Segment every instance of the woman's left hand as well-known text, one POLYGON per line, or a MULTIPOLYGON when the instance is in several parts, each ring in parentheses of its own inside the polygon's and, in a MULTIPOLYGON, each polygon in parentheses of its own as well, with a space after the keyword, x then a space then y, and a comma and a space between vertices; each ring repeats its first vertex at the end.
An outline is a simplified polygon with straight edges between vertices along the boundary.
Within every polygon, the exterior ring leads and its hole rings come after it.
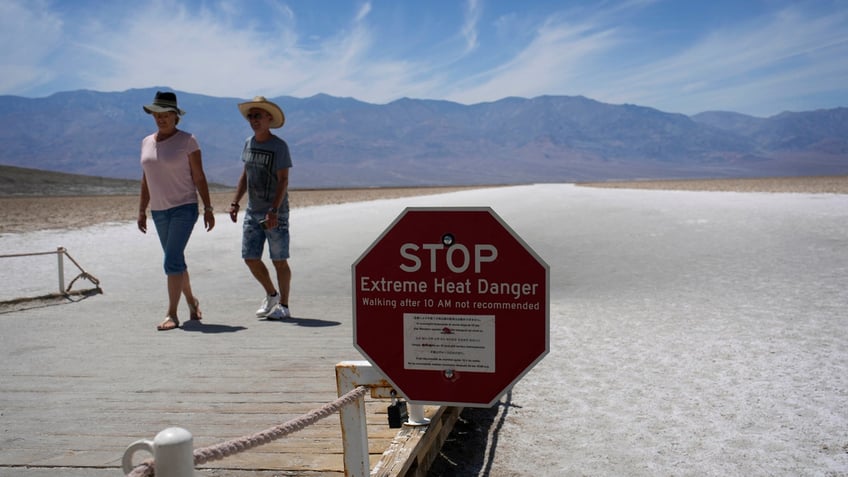
POLYGON ((207 232, 212 230, 214 228, 215 224, 215 219, 213 211, 209 210, 208 210, 204 212, 204 224, 207 231, 207 232))

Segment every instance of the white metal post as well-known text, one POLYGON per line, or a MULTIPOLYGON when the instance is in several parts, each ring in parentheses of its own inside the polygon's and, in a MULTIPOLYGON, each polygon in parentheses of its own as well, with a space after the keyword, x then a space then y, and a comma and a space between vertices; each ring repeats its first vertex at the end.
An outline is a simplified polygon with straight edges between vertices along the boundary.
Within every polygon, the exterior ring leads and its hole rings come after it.
POLYGON ((64 284, 64 269, 63 265, 64 263, 64 259, 65 247, 58 247, 57 249, 58 271, 59 291, 60 295, 65 293, 64 284))
POLYGON ((422 426, 429 425, 431 419, 425 418, 425 412, 424 405, 410 402, 408 404, 408 411, 409 409, 408 418, 406 424, 410 426, 422 426))

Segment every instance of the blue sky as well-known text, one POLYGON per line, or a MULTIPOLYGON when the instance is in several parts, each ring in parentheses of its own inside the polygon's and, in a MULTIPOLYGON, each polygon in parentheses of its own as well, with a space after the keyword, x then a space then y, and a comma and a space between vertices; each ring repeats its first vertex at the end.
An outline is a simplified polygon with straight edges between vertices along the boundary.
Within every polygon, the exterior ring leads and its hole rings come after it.
POLYGON ((507 96, 580 95, 612 104, 631 103, 686 114, 723 109, 758 116, 848 105, 848 0, 631 0, 627 1, 479 0, 256 0, 248 1, 226 0, 0 0, 0 94, 41 97, 60 91, 83 89, 113 91, 156 86, 215 96, 249 98, 255 95, 306 97, 322 93, 381 104, 403 97, 448 100, 466 104, 493 101, 507 96))

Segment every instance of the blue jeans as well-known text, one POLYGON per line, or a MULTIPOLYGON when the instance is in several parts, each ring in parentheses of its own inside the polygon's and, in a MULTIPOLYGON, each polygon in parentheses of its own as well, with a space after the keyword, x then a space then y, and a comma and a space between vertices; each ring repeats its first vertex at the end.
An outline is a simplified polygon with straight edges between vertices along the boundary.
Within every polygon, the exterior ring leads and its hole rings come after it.
POLYGON ((199 215, 198 203, 191 203, 163 210, 151 212, 164 253, 164 268, 166 275, 179 274, 187 270, 184 254, 188 241, 199 215))
POLYGON ((262 229, 259 221, 265 218, 265 213, 260 214, 249 212, 244 215, 242 245, 242 259, 261 259, 264 249, 264 245, 267 240, 269 251, 269 255, 272 261, 287 260, 289 256, 290 239, 289 234, 289 216, 288 211, 278 213, 278 225, 273 229, 262 229))

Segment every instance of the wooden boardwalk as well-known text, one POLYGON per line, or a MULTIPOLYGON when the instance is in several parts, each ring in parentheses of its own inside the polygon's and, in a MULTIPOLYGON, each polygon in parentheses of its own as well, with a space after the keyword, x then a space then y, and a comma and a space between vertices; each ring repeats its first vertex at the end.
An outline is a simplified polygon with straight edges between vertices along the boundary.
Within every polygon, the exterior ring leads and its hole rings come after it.
MULTIPOLYGON (((237 325, 188 323, 182 330, 157 334, 150 324, 115 316, 104 320, 108 294, 69 304, 58 304, 0 315, 0 335, 2 359, 0 382, 0 476, 84 476, 119 475, 120 458, 125 447, 138 438, 152 439, 157 432, 169 426, 185 427, 193 434, 196 449, 262 431, 304 414, 336 398, 334 363, 347 356, 340 334, 341 324, 299 317, 282 323, 248 319, 237 325)), ((199 475, 257 476, 261 475, 343 476, 342 444, 338 414, 264 446, 201 466, 199 475)), ((366 398, 370 454, 374 465, 399 431, 388 427, 385 412, 387 401, 366 398)), ((428 406, 429 416, 438 410, 428 406)))
MULTIPOLYGON (((196 449, 262 431, 304 414, 336 399, 335 365, 342 361, 363 359, 352 344, 351 309, 348 287, 349 260, 339 260, 338 270, 310 269, 307 261, 294 261, 293 318, 278 323, 255 318, 258 288, 231 245, 238 241, 236 226, 225 227, 219 215, 220 232, 193 236, 188 256, 194 289, 201 299, 204 321, 184 323, 183 329, 157 333, 155 326, 164 313, 165 281, 160 269, 161 251, 155 238, 123 226, 102 234, 64 235, 60 238, 39 235, 0 242, 9 252, 49 250, 64 245, 87 270, 100 279, 104 293, 79 300, 33 303, 23 308, 0 307, 0 477, 96 477, 121 475, 120 460, 125 448, 136 439, 151 439, 165 427, 180 426, 192 432, 196 449)), ((333 415, 302 431, 247 452, 203 465, 196 475, 243 477, 344 475, 339 415, 333 415)), ((366 398, 370 452, 374 465, 399 432, 389 429, 385 412, 388 401, 366 398)), ((428 416, 439 409, 427 407, 428 416)))
MULTIPOLYGON (((0 315, 2 354, 0 394, 0 476, 119 476, 120 459, 125 447, 138 438, 152 438, 158 431, 173 425, 192 431, 196 449, 269 429, 336 399, 334 364, 347 354, 339 323, 298 317, 281 323, 246 318, 241 325, 188 323, 182 330, 157 334, 148 323, 119 317, 103 320, 109 295, 90 297, 79 303, 55 305, 0 315)), ((341 429, 337 414, 305 429, 255 449, 203 465, 197 475, 258 476, 286 475, 343 476, 341 429)), ((369 444, 373 466, 399 432, 388 428, 385 410, 387 401, 366 398, 369 444)), ((427 407, 428 416, 439 410, 427 407)))

